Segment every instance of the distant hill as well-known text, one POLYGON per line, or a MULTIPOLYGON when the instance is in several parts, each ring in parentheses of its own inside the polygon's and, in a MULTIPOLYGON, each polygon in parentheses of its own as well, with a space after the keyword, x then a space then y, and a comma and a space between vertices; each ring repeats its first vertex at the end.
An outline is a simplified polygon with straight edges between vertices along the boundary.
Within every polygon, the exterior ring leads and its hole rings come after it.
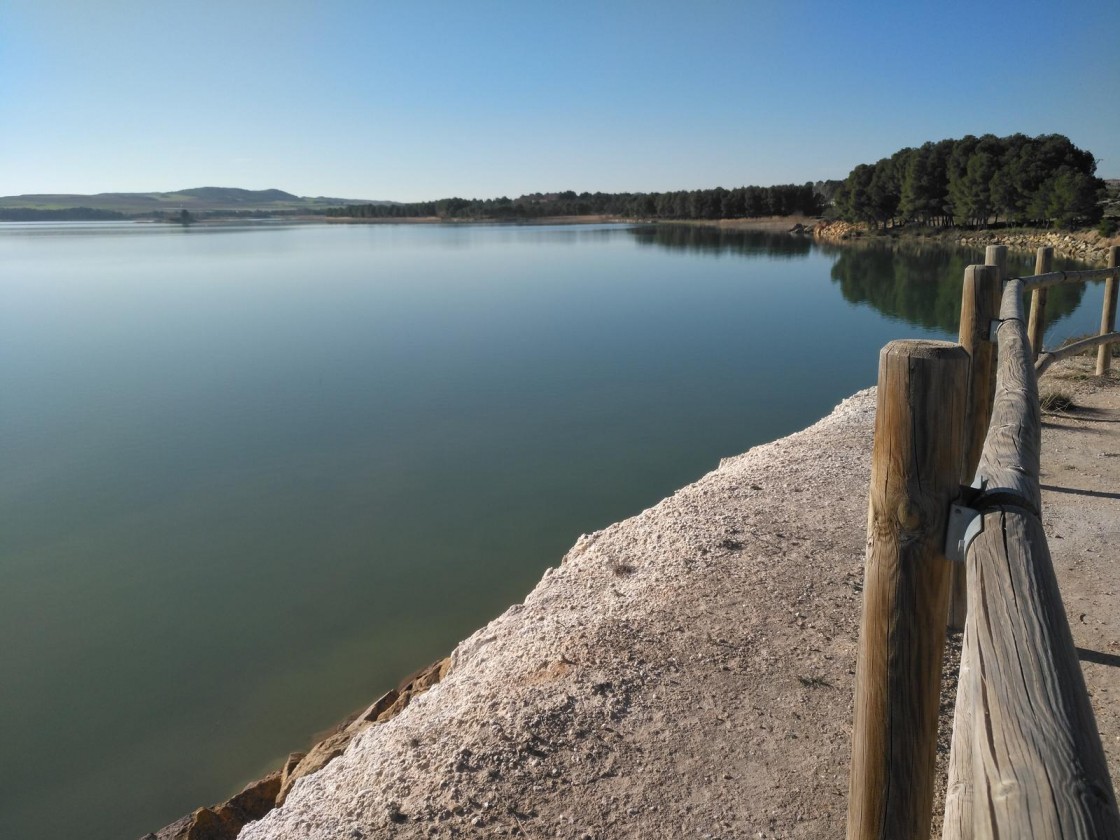
POLYGON ((300 197, 278 189, 252 190, 221 187, 199 187, 172 192, 77 194, 32 194, 0 197, 0 219, 14 217, 9 211, 51 211, 50 215, 56 219, 65 211, 93 211, 130 217, 154 216, 186 210, 193 215, 249 214, 255 212, 274 214, 321 214, 329 207, 372 204, 376 205, 393 204, 393 202, 327 197, 300 197))

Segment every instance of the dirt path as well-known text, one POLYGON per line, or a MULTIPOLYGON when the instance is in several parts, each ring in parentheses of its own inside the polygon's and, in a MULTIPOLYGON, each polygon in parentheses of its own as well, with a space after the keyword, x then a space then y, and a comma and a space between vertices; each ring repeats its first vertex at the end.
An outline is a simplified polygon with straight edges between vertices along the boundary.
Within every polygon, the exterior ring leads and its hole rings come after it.
MULTIPOLYGON (((449 676, 392 720, 365 730, 336 761, 298 782, 284 805, 240 834, 244 839, 482 837, 570 838, 836 838, 844 833, 853 680, 861 591, 874 392, 865 390, 811 428, 723 462, 718 469, 642 514, 581 539, 526 599, 457 647, 449 676)), ((1120 389, 1115 373, 1105 384, 1084 377, 1078 361, 1057 368, 1046 378, 1071 394, 1079 408, 1046 418, 1044 434, 1044 521, 1114 777, 1120 777, 1120 617, 1115 598, 1120 582, 1120 389)))
POLYGON ((1072 632, 1092 700, 1114 784, 1120 783, 1120 542, 1120 392, 1119 359, 1114 359, 1109 378, 1103 382, 1093 375, 1093 360, 1082 357, 1056 367, 1042 378, 1040 391, 1058 391, 1073 398, 1074 409, 1044 413, 1042 453, 1043 520, 1072 632))

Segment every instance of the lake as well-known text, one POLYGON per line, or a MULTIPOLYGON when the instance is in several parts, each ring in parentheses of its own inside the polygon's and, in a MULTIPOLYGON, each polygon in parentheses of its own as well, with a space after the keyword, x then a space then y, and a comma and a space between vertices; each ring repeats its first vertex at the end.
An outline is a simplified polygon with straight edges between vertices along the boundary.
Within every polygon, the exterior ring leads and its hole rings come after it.
MULTIPOLYGON (((963 267, 983 254, 928 246, 836 248, 786 237, 671 226, 259 225, 182 226, 103 224, 0 224, 0 744, 0 837, 136 838, 204 804, 218 802, 418 667, 449 653, 457 641, 522 597, 579 536, 638 512, 735 454, 810 424, 853 391, 874 384, 879 349, 894 337, 955 338, 963 267)), ((1096 330, 1103 291, 1100 284, 1052 291, 1050 341, 1096 330)), ((1011 270, 1031 274, 1030 259, 1011 270)))

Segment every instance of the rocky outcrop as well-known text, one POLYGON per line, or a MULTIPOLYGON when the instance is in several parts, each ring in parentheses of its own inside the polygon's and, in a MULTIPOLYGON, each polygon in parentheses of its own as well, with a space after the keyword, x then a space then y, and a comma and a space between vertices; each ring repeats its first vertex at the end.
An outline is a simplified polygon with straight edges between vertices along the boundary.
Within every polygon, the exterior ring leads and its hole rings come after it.
POLYGON ((296 752, 289 755, 282 769, 250 784, 234 797, 219 805, 201 808, 154 833, 147 834, 140 840, 233 840, 247 823, 258 820, 283 803, 295 782, 320 770, 342 754, 355 736, 369 727, 392 719, 405 709, 414 698, 424 693, 447 675, 451 664, 450 658, 445 658, 406 677, 399 686, 383 695, 362 711, 352 715, 332 730, 306 753, 296 752))
POLYGON ((1105 238, 1094 231, 1082 232, 1042 231, 1019 233, 1004 233, 997 231, 966 234, 959 237, 958 243, 965 246, 980 247, 995 244, 1007 245, 1010 250, 1034 252, 1040 247, 1053 247, 1056 254, 1090 263, 1103 263, 1107 260, 1109 247, 1120 243, 1120 237, 1105 238))
POLYGON ((162 829, 158 832, 146 835, 140 840, 233 840, 247 823, 260 819, 274 807, 281 784, 281 770, 252 783, 226 802, 211 808, 204 807, 162 829))
POLYGON ((318 771, 343 753, 352 739, 365 729, 377 723, 382 723, 395 717, 417 696, 424 693, 446 676, 450 667, 450 659, 446 658, 418 671, 406 678, 398 687, 386 693, 357 715, 351 717, 318 743, 305 755, 294 753, 290 755, 283 772, 283 780, 275 800, 277 806, 283 804, 292 786, 298 779, 318 771))
POLYGON ((939 230, 927 228, 893 228, 888 231, 876 231, 863 224, 835 220, 818 222, 813 229, 813 237, 819 241, 837 243, 860 239, 889 242, 932 238, 950 244, 979 248, 997 244, 1007 245, 1010 250, 1033 253, 1040 247, 1053 247, 1056 255, 1070 258, 1092 264, 1106 262, 1110 246, 1120 244, 1120 237, 1105 238, 1095 231, 1048 231, 1042 230, 1011 232, 998 230, 969 232, 965 233, 952 229, 939 230))
POLYGON ((865 231, 865 226, 840 220, 821 221, 815 225, 813 229, 813 238, 819 240, 829 242, 837 242, 851 239, 863 235, 865 231))

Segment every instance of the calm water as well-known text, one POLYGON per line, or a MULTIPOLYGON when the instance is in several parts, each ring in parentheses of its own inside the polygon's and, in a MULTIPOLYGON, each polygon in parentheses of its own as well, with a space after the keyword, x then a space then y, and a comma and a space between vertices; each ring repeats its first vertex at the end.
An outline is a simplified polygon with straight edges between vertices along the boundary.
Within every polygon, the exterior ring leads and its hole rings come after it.
MULTIPOLYGON (((804 241, 683 228, 426 226, 172 227, 96 225, 0 225, 0 745, 0 838, 131 838, 227 795, 324 729, 518 600, 579 536, 643 509, 736 453, 804 426, 874 379, 879 348, 893 337, 954 337, 963 267, 979 255, 941 250, 822 250, 804 241)), ((1093 285, 1084 293, 1062 289, 1052 339, 1095 329, 1102 291, 1093 285)))

